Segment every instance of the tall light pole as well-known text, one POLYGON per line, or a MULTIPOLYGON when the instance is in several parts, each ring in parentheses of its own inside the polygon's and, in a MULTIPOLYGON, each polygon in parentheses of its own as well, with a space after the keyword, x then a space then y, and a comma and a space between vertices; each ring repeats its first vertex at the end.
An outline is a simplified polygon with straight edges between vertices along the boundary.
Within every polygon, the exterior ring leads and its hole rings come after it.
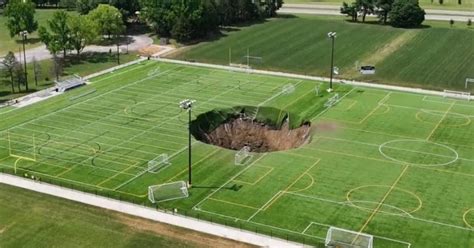
POLYGON ((19 35, 22 37, 23 48, 24 62, 24 73, 25 81, 26 91, 28 91, 28 85, 27 70, 26 53, 25 45, 28 33, 27 31, 21 31, 19 35))
POLYGON ((333 90, 333 82, 334 64, 334 48, 335 44, 336 32, 330 32, 329 31, 328 36, 331 40, 332 45, 331 56, 331 60, 330 77, 330 85, 328 91, 328 92, 332 92, 333 90))
POLYGON ((190 188, 192 184, 192 158, 191 153, 192 149, 191 138, 191 125, 192 111, 192 107, 195 102, 195 100, 185 99, 179 103, 180 108, 181 108, 188 111, 188 187, 190 188))

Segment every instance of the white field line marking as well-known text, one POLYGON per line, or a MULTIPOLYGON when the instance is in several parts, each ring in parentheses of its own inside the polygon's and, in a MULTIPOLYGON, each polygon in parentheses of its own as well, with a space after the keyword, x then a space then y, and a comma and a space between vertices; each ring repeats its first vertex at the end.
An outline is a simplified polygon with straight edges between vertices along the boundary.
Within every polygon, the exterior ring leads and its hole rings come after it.
MULTIPOLYGON (((311 123, 312 122, 325 113, 331 109, 331 107, 328 107, 322 111, 317 115, 311 119, 311 123)), ((353 88, 339 99, 339 102, 343 100, 344 98, 357 89, 357 87, 355 87, 353 88)))
MULTIPOLYGON (((136 66, 138 67, 129 68, 118 73, 112 74, 111 76, 107 77, 91 82, 91 84, 93 84, 101 81, 104 80, 127 73, 134 70, 138 69, 142 69, 144 67, 136 66)), ((6 112, 1 112, 0 115, 1 115, 17 110, 21 108, 14 108, 6 112)), ((50 103, 48 104, 44 105, 47 106, 55 104, 56 103, 50 103)))
MULTIPOLYGON (((123 183, 115 188, 114 190, 117 190, 122 187, 126 185, 132 181, 146 173, 147 172, 146 170, 138 174, 133 178, 123 183)), ((184 146, 181 150, 177 151, 176 153, 171 155, 170 158, 172 158, 175 156, 188 148, 188 146, 184 146)), ((236 88, 232 88, 227 91, 226 91, 221 94, 226 94, 227 92, 235 89, 236 88)), ((175 118, 179 117, 179 114, 174 117, 175 118)), ((137 137, 143 134, 143 133, 135 136, 137 137)), ((146 133, 147 131, 148 130, 144 130, 144 133, 146 133)), ((218 97, 221 95, 217 95, 214 97, 218 97)), ((208 100, 208 101, 212 101, 212 98, 208 100)), ((129 139, 132 139, 136 137, 134 137, 133 137, 129 139)), ((152 129, 156 127, 156 126, 154 127, 152 127, 152 129)), ((160 125, 156 125, 158 126, 160 125)), ((126 142, 125 140, 124 142, 126 142)))
MULTIPOLYGON (((411 150, 402 148, 387 146, 383 146, 386 148, 397 150, 404 151, 417 154, 430 155, 435 157, 448 158, 454 158, 453 156, 449 156, 438 154, 426 152, 416 151, 411 150)), ((334 140, 348 143, 352 143, 370 146, 376 147, 380 147, 380 145, 371 143, 357 141, 339 138, 328 137, 320 135, 316 136, 323 139, 325 139, 334 140)), ((460 158, 457 159, 462 160, 474 162, 474 159, 470 159, 458 157, 460 158)), ((423 142, 426 140, 420 139, 413 139, 413 141, 418 141, 423 142)), ((310 147, 306 147, 307 149, 311 149, 310 147)), ((433 143, 437 144, 434 142, 430 142, 428 143, 433 143)))
POLYGON ((253 214, 246 220, 249 221, 252 219, 262 210, 269 204, 278 196, 283 193, 284 193, 284 192, 280 190, 281 191, 279 191, 269 200, 263 205, 253 214))
POLYGON ((304 233, 312 226, 313 222, 309 222, 311 223, 309 224, 308 225, 302 232, 302 234, 306 234, 304 233))
MULTIPOLYGON (((282 95, 283 93, 284 95, 284 91, 282 91, 284 90, 280 91, 264 101, 258 104, 257 107, 263 106, 263 105, 272 100, 282 95)), ((302 83, 303 81, 301 80, 296 83, 295 88, 299 86, 298 85, 302 83)))
POLYGON ((218 188, 213 191, 192 207, 194 209, 199 209, 199 206, 216 193, 226 185, 233 181, 236 178, 252 167, 254 165, 260 160, 265 157, 269 153, 265 153, 255 160, 245 168, 237 173, 227 181, 224 183, 218 188))
MULTIPOLYGON (((133 144, 154 148, 161 150, 168 150, 173 151, 178 148, 172 148, 164 147, 153 145, 146 143, 142 143, 134 141, 131 141, 128 143, 133 144)), ((56 138, 70 140, 75 140, 79 142, 83 141, 83 140, 73 136, 54 134, 49 134, 56 138)), ((138 150, 123 146, 116 146, 119 148, 126 150, 135 151, 139 152, 143 154, 156 155, 156 153, 148 152, 142 150, 138 150)), ((21 127, 19 130, 29 131, 27 132, 33 133, 37 132, 38 135, 44 134, 36 129, 33 129, 21 127)), ((47 129, 52 130, 60 130, 67 131, 67 129, 58 128, 57 126, 53 127, 50 127, 42 125, 36 125, 36 126, 49 128, 47 129)), ((181 147, 181 143, 179 143, 169 140, 162 139, 160 142, 164 142, 170 144, 175 144, 181 147)), ((77 131, 72 131, 69 133, 76 133, 82 135, 91 136, 95 135, 90 133, 77 131)), ((98 144, 102 146, 107 146, 114 145, 109 143, 103 142, 94 142, 94 144, 98 144)), ((119 138, 107 137, 109 139, 118 141, 123 140, 119 138)), ((0 140, 6 140, 6 138, 0 138, 0 140)))
MULTIPOLYGON (((425 219, 412 216, 404 215, 399 214, 401 215, 391 215, 393 216, 411 219, 423 222, 445 226, 459 229, 474 232, 474 229, 449 224, 440 222, 433 221, 425 219)), ((346 202, 340 202, 314 196, 310 196, 298 193, 287 192, 286 194, 294 195, 297 196, 309 199, 312 199, 325 202, 341 205, 353 208, 358 208, 346 202)))
MULTIPOLYGON (((147 169, 146 167, 143 171, 137 174, 133 177, 119 185, 113 189, 114 191, 117 190, 131 182, 140 177, 149 171, 147 169)), ((187 146, 186 146, 181 149, 177 151, 169 156, 170 159, 176 156, 187 149, 189 147, 187 146)), ((192 144, 192 145, 198 142, 196 141, 195 140, 192 144)), ((163 169, 165 169, 171 166, 168 166, 163 169)))
MULTIPOLYGON (((144 78, 140 80, 134 82, 115 89, 93 97, 83 101, 84 102, 88 102, 96 99, 100 97, 103 97, 116 91, 118 91, 127 87, 130 87, 137 84, 152 78, 155 77, 162 75, 162 74, 170 71, 172 70, 167 70, 162 73, 149 77, 144 78)), ((81 102, 77 102, 72 104, 65 107, 41 116, 22 123, 14 127, 20 127, 27 124, 38 120, 43 119, 51 115, 65 111, 81 103, 83 103, 81 102)), ((5 131, 15 128, 13 127, 14 128, 9 128, 4 130, 0 130, 1 131, 5 131)))
POLYGON ((432 136, 444 120, 447 116, 449 112, 452 108, 454 106, 455 102, 453 102, 445 112, 441 119, 440 120, 437 124, 433 129, 429 135, 426 139, 427 141, 431 139, 432 136))

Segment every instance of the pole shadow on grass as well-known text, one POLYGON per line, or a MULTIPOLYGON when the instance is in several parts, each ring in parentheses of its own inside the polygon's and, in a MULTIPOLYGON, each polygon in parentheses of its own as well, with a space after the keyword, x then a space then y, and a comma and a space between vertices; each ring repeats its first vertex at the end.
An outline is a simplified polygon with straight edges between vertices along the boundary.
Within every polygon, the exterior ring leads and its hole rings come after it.
POLYGON ((222 189, 227 190, 238 191, 244 186, 242 185, 233 184, 232 186, 225 187, 217 186, 213 186, 197 185, 193 185, 192 188, 195 189, 222 189))

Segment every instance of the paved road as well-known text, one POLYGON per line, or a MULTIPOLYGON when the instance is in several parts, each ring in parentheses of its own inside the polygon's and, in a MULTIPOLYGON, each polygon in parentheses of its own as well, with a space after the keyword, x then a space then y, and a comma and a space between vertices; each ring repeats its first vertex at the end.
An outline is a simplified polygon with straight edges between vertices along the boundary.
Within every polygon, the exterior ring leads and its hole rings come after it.
MULTIPOLYGON (((147 35, 140 35, 138 36, 129 36, 130 42, 128 49, 131 51, 135 51, 153 44, 153 40, 147 35)), ((26 52, 26 59, 28 63, 32 61, 34 56, 38 60, 44 60, 52 58, 52 56, 46 48, 44 44, 40 46, 35 48, 29 49, 26 52)), ((115 45, 109 46, 102 46, 92 45, 86 47, 83 52, 109 52, 110 48, 114 53, 117 49, 115 45)), ((15 56, 23 61, 23 54, 15 53, 15 56)), ((124 44, 119 47, 122 49, 126 49, 126 45, 124 44)))
MULTIPOLYGON (((303 14, 326 15, 340 15, 340 5, 316 4, 285 4, 279 11, 279 13, 292 14, 303 14)), ((467 22, 468 18, 474 20, 474 7, 472 11, 461 11, 439 10, 427 9, 425 17, 426 20, 444 20, 448 21, 452 19, 455 21, 467 22)))

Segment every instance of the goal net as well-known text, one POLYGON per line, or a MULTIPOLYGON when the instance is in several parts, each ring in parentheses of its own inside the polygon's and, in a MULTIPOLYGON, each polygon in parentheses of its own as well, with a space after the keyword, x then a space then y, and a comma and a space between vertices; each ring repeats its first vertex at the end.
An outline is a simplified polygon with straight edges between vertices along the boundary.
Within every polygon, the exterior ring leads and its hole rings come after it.
POLYGON ((186 182, 182 181, 178 181, 176 182, 168 183, 157 185, 149 186, 148 191, 148 198, 151 203, 155 203, 174 200, 183 198, 187 198, 189 195, 187 186, 186 182))
POLYGON ((161 154, 154 159, 149 161, 148 164, 148 172, 152 173, 156 173, 163 168, 167 166, 171 165, 168 154, 161 154))
POLYGON ((444 90, 443 95, 443 97, 447 98, 451 98, 462 99, 470 101, 471 97, 471 93, 470 92, 454 91, 448 90, 444 90))
POLYGON ((334 227, 330 227, 327 233, 325 243, 326 247, 343 248, 373 248, 373 236, 366 234, 348 230, 334 227))
POLYGON ((250 148, 249 146, 245 146, 235 154, 235 165, 245 165, 249 163, 252 160, 253 156, 250 152, 250 148))
POLYGON ((32 161, 36 161, 36 155, 37 151, 35 141, 35 136, 31 136, 19 134, 8 132, 7 135, 9 156, 11 157, 20 158, 26 160, 32 161))
POLYGON ((329 107, 331 107, 338 103, 338 102, 340 99, 340 98, 339 94, 336 93, 333 97, 329 98, 327 102, 323 105, 328 108, 329 107))
POLYGON ((471 86, 473 83, 474 85, 474 78, 466 78, 465 85, 465 89, 468 89, 470 85, 471 86))
POLYGON ((293 93, 295 90, 295 86, 292 84, 287 84, 283 86, 282 89, 282 94, 288 95, 289 94, 293 93))

